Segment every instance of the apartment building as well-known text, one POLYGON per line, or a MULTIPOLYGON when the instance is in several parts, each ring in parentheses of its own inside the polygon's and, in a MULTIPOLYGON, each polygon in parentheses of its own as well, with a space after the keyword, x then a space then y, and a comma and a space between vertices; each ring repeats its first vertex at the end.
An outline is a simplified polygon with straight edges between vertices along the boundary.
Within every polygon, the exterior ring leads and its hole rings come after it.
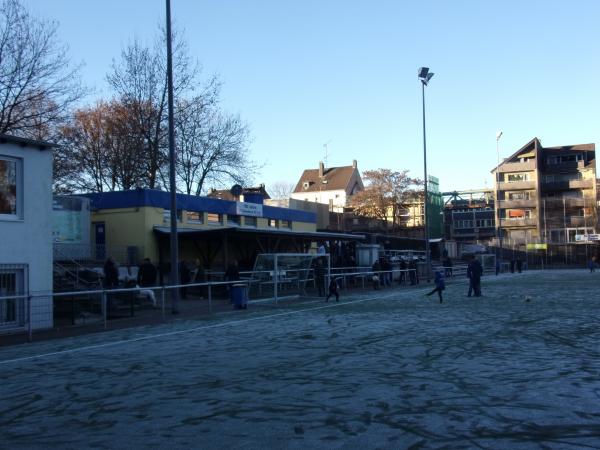
POLYGON ((534 138, 511 156, 507 158, 492 172, 495 177, 495 193, 498 200, 496 226, 501 230, 503 239, 508 244, 520 245, 530 243, 560 244, 581 242, 587 240, 587 236, 595 234, 597 221, 596 192, 595 144, 589 144, 543 147, 538 138, 534 138))
POLYGON ((495 209, 492 189, 478 189, 474 190, 469 190, 446 192, 442 194, 444 198, 444 237, 448 240, 452 240, 464 242, 472 242, 487 241, 495 237, 496 233, 495 222, 495 209))

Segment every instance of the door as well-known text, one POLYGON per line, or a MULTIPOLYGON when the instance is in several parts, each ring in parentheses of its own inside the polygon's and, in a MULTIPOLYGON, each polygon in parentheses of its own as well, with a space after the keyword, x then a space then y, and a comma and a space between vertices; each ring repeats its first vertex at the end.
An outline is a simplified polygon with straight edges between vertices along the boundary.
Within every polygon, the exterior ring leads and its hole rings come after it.
POLYGON ((96 260, 104 260, 106 257, 106 230, 104 222, 95 222, 94 225, 95 236, 95 240, 96 260))

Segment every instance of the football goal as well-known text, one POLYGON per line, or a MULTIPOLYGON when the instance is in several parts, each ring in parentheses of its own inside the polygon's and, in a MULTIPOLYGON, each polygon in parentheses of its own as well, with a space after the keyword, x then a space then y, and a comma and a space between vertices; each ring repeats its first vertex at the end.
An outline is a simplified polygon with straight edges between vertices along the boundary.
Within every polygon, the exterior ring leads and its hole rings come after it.
POLYGON ((330 254, 294 253, 267 253, 258 255, 256 259, 250 282, 250 299, 274 299, 276 303, 283 298, 306 296, 325 289, 329 282, 330 272, 330 254))

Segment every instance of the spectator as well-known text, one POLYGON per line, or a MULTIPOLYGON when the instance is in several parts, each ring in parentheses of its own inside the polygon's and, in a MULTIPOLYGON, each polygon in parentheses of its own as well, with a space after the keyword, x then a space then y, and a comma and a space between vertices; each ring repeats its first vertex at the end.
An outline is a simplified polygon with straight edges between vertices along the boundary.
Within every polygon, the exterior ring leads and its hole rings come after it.
POLYGON ((399 284, 404 284, 406 281, 406 273, 407 265, 404 259, 403 258, 400 262, 400 269, 399 284))
POLYGON ((155 285, 157 276, 157 270, 155 266, 151 262, 149 258, 145 258, 142 263, 139 267, 137 281, 140 287, 151 287, 155 285))
MULTIPOLYGON (((185 260, 181 260, 179 264, 179 273, 180 283, 183 285, 189 284, 191 280, 191 271, 188 265, 185 260)), ((186 300, 187 296, 187 287, 181 287, 181 298, 186 300)))
POLYGON ((109 256, 106 261, 103 268, 104 276, 104 287, 107 289, 117 288, 119 284, 119 276, 118 269, 117 265, 112 256, 109 256))
POLYGON ((240 275, 237 260, 234 260, 228 267, 225 273, 225 281, 236 281, 240 280, 240 275))

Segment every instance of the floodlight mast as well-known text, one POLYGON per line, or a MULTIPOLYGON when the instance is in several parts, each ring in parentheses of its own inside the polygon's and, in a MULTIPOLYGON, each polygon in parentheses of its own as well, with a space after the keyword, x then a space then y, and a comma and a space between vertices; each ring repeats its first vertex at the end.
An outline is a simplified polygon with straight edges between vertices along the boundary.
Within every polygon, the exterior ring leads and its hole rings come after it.
POLYGON ((418 72, 418 76, 422 84, 422 111, 423 133, 423 150, 424 172, 424 202, 423 209, 424 217, 423 221, 425 241, 426 265, 427 276, 429 279, 430 271, 430 246, 429 239, 428 220, 427 216, 428 210, 427 206, 428 194, 427 154, 426 151, 426 131, 425 108, 425 88, 435 73, 429 71, 429 67, 421 67, 418 72))
MULTIPOLYGON (((499 198, 500 190, 499 181, 500 183, 500 169, 499 146, 499 141, 503 134, 503 131, 498 131, 496 134, 497 167, 496 170, 496 186, 495 205, 498 224, 497 228, 498 240, 498 254, 497 258, 496 267, 498 268, 503 256, 503 246, 502 225, 500 209, 500 202, 499 198)), ((498 269, 496 272, 498 273, 498 269)))
MULTIPOLYGON (((166 33, 167 55, 167 83, 168 105, 168 132, 169 154, 169 178, 170 202, 170 285, 177 285, 179 281, 178 268, 178 247, 177 224, 177 206, 175 172, 176 157, 175 150, 174 116, 173 81, 172 58, 171 8, 171 4, 170 0, 166 0, 166 33)), ((171 289, 172 305, 172 314, 178 314, 178 288, 171 289)))

